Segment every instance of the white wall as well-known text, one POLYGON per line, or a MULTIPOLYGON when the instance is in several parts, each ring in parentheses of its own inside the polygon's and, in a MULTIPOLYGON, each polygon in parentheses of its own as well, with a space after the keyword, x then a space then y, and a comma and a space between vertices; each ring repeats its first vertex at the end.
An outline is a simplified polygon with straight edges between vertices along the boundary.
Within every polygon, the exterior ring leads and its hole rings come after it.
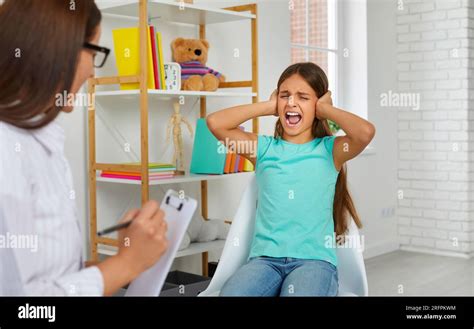
POLYGON ((362 117, 368 118, 368 68, 367 70, 368 40, 367 22, 368 17, 366 0, 345 0, 337 2, 338 12, 338 26, 339 70, 338 74, 339 80, 337 84, 340 89, 339 106, 345 108, 362 117))
POLYGON ((474 244, 474 233, 472 223, 472 178, 471 169, 472 153, 468 144, 472 139, 472 128, 469 121, 471 100, 469 84, 472 78, 472 18, 474 14, 471 2, 459 0, 437 1, 430 0, 418 3, 410 2, 398 11, 397 23, 398 35, 398 73, 399 88, 401 92, 418 95, 421 100, 421 107, 416 111, 402 103, 399 109, 399 154, 400 158, 398 175, 403 196, 399 203, 399 231, 403 249, 466 257, 472 255, 474 244))
MULTIPOLYGON (((398 241, 395 210, 397 202, 397 152, 397 122, 396 111, 389 109, 381 109, 379 105, 379 95, 386 90, 394 89, 396 85, 396 53, 395 6, 393 1, 380 0, 356 1, 345 1, 350 12, 345 14, 355 24, 359 24, 356 29, 347 25, 347 21, 343 22, 345 38, 343 47, 349 48, 349 60, 352 52, 358 54, 358 60, 352 59, 350 63, 345 65, 355 66, 344 72, 343 78, 355 81, 359 79, 357 71, 361 67, 367 67, 365 84, 359 89, 356 84, 347 81, 344 92, 349 95, 349 100, 359 97, 364 98, 367 105, 368 120, 374 124, 377 130, 376 135, 371 145, 373 149, 366 152, 348 163, 348 182, 358 211, 364 226, 362 230, 365 240, 365 249, 364 256, 367 258, 398 249, 398 241), (367 18, 365 35, 363 25, 357 18, 362 16, 367 18), (356 49, 367 43, 367 49, 356 49), (361 14, 365 10, 367 14, 361 14)), ((365 101, 354 102, 350 101, 346 104, 348 111, 352 106, 357 107, 365 101)))

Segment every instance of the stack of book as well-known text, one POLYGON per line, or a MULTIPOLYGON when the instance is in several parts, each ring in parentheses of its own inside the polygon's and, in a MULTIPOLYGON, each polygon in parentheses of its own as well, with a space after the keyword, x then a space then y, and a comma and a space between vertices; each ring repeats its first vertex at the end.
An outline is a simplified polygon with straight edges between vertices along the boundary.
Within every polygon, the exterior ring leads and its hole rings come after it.
MULTIPOLYGON (((131 28, 123 28, 113 30, 114 47, 118 72, 120 76, 138 75, 140 71, 140 58, 139 27, 133 27, 131 28)), ((162 41, 160 32, 156 32, 154 26, 148 26, 148 89, 166 89, 162 41)), ((127 83, 120 86, 121 90, 139 89, 139 83, 127 83)))
POLYGON ((250 161, 243 157, 237 154, 232 152, 228 152, 226 156, 224 171, 225 174, 232 173, 242 172, 253 171, 253 165, 250 161))
MULTIPOLYGON (((180 173, 176 171, 176 166, 171 164, 161 163, 149 163, 149 180, 155 180, 171 178, 180 173)), ((141 173, 137 172, 132 172, 110 171, 102 171, 99 177, 133 180, 141 180, 141 173)), ((135 165, 140 165, 140 163, 129 163, 135 165)))

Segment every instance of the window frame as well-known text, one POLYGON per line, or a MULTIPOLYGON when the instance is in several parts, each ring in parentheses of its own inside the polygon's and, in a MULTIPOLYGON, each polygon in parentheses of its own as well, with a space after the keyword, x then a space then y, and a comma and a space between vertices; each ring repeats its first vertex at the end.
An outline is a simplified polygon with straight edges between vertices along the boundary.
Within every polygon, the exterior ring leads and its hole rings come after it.
MULTIPOLYGON (((330 82, 336 84, 332 86, 330 84, 330 89, 332 93, 334 102, 337 104, 342 97, 342 86, 340 78, 341 67, 340 58, 340 40, 339 33, 340 29, 337 22, 341 22, 339 8, 337 0, 327 0, 328 16, 328 48, 309 45, 309 6, 310 2, 315 0, 305 0, 305 43, 302 44, 290 42, 290 51, 294 49, 301 49, 305 51, 305 61, 309 61, 309 51, 315 51, 328 53, 328 70, 327 75, 330 82)), ((292 23, 290 15, 290 24, 292 23)))

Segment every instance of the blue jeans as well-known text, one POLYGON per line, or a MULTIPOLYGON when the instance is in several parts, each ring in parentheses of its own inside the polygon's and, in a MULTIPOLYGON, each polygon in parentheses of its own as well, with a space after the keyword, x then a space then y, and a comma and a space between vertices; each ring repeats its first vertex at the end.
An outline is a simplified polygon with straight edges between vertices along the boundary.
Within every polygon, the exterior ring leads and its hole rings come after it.
POLYGON ((337 268, 332 264, 328 262, 320 260, 311 260, 291 258, 277 258, 262 256, 252 258, 233 275, 225 284, 220 293, 221 296, 336 296, 338 292, 338 277, 337 268))

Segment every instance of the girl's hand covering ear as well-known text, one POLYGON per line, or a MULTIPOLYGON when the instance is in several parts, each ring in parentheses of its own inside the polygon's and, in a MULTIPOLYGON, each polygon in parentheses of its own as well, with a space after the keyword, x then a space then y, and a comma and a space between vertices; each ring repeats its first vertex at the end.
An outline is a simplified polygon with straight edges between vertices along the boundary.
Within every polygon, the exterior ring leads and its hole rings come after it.
POLYGON ((327 108, 332 106, 333 104, 331 91, 326 92, 321 98, 319 98, 316 104, 316 116, 319 120, 323 120, 326 119, 325 113, 324 113, 327 108))
POLYGON ((271 95, 269 101, 268 100, 269 106, 269 115, 272 115, 278 117, 277 100, 278 92, 276 88, 271 95))

